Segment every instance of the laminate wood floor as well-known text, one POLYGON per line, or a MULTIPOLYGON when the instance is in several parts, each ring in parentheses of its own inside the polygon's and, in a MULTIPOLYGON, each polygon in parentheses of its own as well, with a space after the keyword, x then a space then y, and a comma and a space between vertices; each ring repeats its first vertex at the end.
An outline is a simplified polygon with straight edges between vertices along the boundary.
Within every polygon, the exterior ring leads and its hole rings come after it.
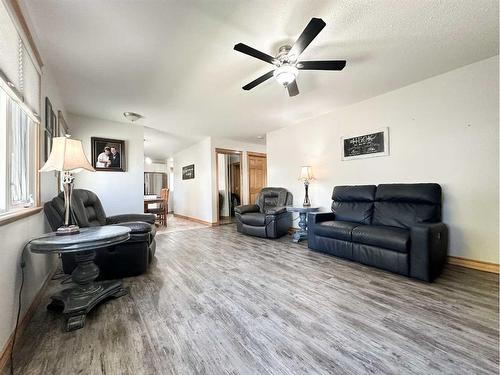
MULTIPOLYGON (((62 316, 45 310, 45 305, 39 308, 20 341, 15 358, 16 374, 330 374, 497 374, 499 365, 498 276, 449 265, 436 283, 427 284, 308 250, 305 244, 292 244, 289 235, 277 241, 249 237, 237 234, 233 225, 219 227, 181 231, 158 236, 157 258, 149 274, 125 280, 129 295, 102 305, 89 315, 86 326, 79 331, 64 333, 62 316)), ((61 287, 53 281, 49 293, 61 287)))

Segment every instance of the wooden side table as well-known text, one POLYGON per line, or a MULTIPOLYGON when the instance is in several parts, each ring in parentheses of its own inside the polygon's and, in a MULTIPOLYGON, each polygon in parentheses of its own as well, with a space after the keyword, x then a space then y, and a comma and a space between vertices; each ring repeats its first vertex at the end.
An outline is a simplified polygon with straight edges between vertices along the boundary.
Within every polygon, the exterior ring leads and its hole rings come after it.
POLYGON ((292 238, 293 242, 297 243, 303 239, 307 239, 307 214, 310 212, 315 212, 319 210, 319 207, 303 206, 288 206, 286 211, 293 212, 299 212, 299 222, 298 224, 300 229, 294 233, 292 238))
POLYGON ((122 280, 115 280, 95 282, 99 274, 99 268, 93 261, 96 254, 95 249, 110 246, 126 241, 130 238, 130 228, 121 226, 103 226, 99 227, 81 228, 79 234, 62 236, 58 236, 55 232, 49 233, 30 241, 28 247, 31 252, 43 254, 60 253, 74 253, 77 265, 71 274, 72 280, 76 286, 65 289, 51 297, 52 302, 46 307, 50 310, 62 312, 67 319, 66 330, 70 331, 82 328, 85 324, 85 316, 99 303, 111 297, 117 298, 127 294, 126 290, 122 288, 122 280))

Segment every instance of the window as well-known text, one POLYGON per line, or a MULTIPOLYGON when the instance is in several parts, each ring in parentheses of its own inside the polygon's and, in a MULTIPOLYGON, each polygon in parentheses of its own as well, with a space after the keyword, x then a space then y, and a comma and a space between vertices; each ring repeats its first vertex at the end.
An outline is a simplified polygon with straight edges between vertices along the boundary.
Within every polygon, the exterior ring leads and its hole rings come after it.
POLYGON ((36 204, 36 182, 38 169, 36 156, 38 152, 37 145, 38 122, 29 109, 9 94, 5 82, 0 82, 0 181, 5 182, 0 185, 0 216, 37 205, 36 204))
POLYGON ((29 43, 25 43, 27 39, 14 12, 4 2, 0 0, 0 225, 34 211, 33 207, 38 207, 38 157, 39 153, 38 142, 39 121, 36 114, 40 112, 40 68, 33 56, 35 56, 29 43))

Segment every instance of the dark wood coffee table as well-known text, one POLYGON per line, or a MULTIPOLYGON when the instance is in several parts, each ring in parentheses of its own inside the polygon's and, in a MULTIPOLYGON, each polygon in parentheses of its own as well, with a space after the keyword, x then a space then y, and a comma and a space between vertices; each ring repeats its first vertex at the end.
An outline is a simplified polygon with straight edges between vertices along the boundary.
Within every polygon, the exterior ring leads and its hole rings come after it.
POLYGON ((81 228, 79 234, 59 236, 54 232, 43 235, 31 241, 28 246, 31 252, 43 254, 60 253, 73 253, 77 264, 71 276, 75 286, 63 290, 51 296, 52 302, 46 307, 50 310, 62 312, 67 317, 66 330, 70 331, 82 328, 85 324, 85 317, 96 305, 112 297, 117 298, 128 293, 123 289, 121 280, 95 281, 99 274, 99 268, 93 261, 96 254, 95 249, 110 246, 126 241, 130 238, 130 228, 121 226, 103 226, 101 227, 81 228))

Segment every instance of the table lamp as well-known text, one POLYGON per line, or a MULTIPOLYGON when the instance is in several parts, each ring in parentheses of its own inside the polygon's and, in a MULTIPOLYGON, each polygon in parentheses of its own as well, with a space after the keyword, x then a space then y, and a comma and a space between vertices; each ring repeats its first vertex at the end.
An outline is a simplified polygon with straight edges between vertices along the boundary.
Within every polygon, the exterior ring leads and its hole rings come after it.
POLYGON ((305 192, 305 196, 303 204, 304 207, 308 207, 311 206, 308 195, 308 188, 310 181, 314 180, 314 179, 311 166, 303 166, 302 165, 300 174, 299 179, 300 180, 304 181, 305 192))
POLYGON ((83 150, 83 146, 80 140, 71 139, 68 137, 54 137, 50 155, 44 166, 40 170, 40 172, 55 171, 63 172, 63 180, 65 207, 64 224, 56 232, 57 235, 70 235, 79 233, 79 227, 76 225, 70 225, 69 221, 70 215, 70 208, 74 177, 71 175, 83 170, 96 171, 89 162, 83 150))

